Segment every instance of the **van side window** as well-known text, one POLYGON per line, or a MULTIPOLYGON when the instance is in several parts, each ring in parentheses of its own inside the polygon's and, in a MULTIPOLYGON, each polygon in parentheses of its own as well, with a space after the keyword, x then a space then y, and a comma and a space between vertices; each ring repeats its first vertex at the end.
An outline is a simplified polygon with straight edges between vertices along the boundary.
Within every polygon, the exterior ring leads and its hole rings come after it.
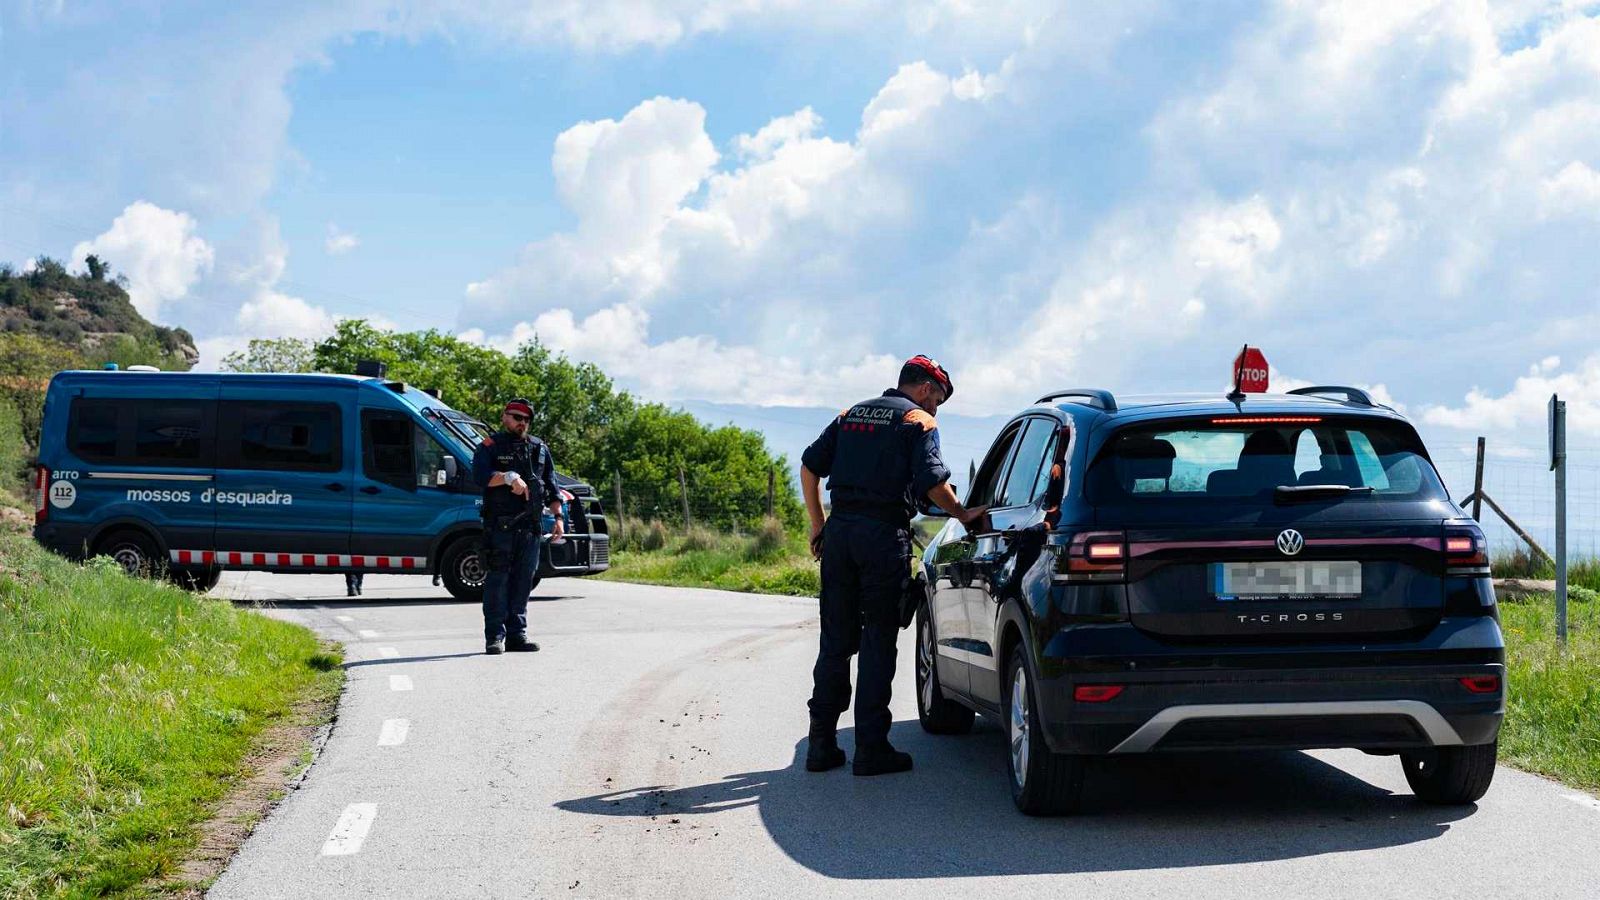
POLYGON ((210 460, 204 458, 203 447, 206 441, 203 406, 201 402, 140 400, 133 404, 133 458, 130 462, 153 465, 173 464, 178 465, 210 464, 210 460))
POLYGON ((413 448, 413 423, 409 417, 399 413, 368 409, 362 411, 363 459, 364 474, 370 479, 408 489, 416 488, 413 448))
POLYGON ((114 461, 117 455, 119 431, 118 422, 119 414, 118 403, 112 400, 80 398, 73 399, 69 432, 69 449, 77 456, 87 461, 114 461))
POLYGON ((339 407, 329 404, 283 403, 267 401, 223 401, 222 406, 222 444, 218 467, 240 469, 332 472, 341 469, 341 413, 339 407))

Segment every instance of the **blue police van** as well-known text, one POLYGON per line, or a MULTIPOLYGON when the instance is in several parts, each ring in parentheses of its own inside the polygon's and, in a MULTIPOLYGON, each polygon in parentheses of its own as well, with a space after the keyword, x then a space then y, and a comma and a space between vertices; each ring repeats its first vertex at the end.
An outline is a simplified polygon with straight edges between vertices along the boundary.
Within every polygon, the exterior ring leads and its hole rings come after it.
MULTIPOLYGON (((110 556, 131 573, 163 573, 191 589, 210 589, 225 568, 286 572, 415 574, 430 576, 462 601, 480 599, 485 573, 479 550, 481 490, 470 478, 472 452, 492 430, 441 401, 437 393, 383 378, 382 370, 363 367, 364 375, 167 373, 150 370, 60 372, 48 385, 35 478, 35 537, 43 546, 69 557, 110 556)), ((568 542, 543 549, 540 576, 587 575, 608 568, 609 530, 602 507, 588 484, 557 476, 570 498, 566 510, 568 542)))

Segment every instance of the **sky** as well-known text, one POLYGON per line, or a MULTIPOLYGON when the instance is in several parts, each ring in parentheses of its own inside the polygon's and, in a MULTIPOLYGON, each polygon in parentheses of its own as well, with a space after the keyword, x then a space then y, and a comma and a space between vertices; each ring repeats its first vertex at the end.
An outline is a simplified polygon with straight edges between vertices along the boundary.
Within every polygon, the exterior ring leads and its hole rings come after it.
POLYGON ((128 278, 135 305, 150 319, 190 329, 208 369, 253 337, 320 337, 346 316, 404 329, 437 328, 506 349, 532 338, 601 367, 632 393, 768 432, 791 459, 829 412, 888 387, 904 357, 928 352, 952 370, 951 455, 980 454, 1003 418, 1051 388, 1088 384, 1125 392, 1222 390, 1236 348, 1247 342, 1265 349, 1277 388, 1321 382, 1365 385, 1455 452, 1486 433, 1494 456, 1531 461, 1541 450, 1549 394, 1567 397, 1574 446, 1600 448, 1600 2, 1566 1, 1169 2, 676 0, 192 3, 7 0, 0 13, 0 260, 104 258, 128 278))

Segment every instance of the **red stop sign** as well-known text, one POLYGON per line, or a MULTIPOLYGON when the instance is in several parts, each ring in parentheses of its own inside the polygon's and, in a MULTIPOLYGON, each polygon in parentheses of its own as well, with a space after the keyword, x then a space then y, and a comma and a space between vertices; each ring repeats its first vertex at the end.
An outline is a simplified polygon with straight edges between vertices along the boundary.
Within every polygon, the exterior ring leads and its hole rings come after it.
POLYGON ((1265 393, 1268 389, 1269 383, 1268 363, 1263 353, 1258 349, 1246 346, 1233 362, 1233 373, 1236 377, 1238 389, 1243 392, 1265 393))

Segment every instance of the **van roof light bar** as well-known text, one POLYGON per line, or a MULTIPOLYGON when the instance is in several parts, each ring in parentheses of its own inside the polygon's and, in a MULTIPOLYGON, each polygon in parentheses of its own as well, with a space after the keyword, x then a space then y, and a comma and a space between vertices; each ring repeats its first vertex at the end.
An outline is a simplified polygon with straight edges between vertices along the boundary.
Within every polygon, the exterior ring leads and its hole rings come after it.
POLYGON ((1038 399, 1036 404, 1043 404, 1059 400, 1066 400, 1098 408, 1108 412, 1115 412, 1119 409, 1114 395, 1109 390, 1090 388, 1073 388, 1051 392, 1038 399))
POLYGON ((1292 395, 1319 396, 1334 395, 1342 399, 1346 402, 1369 407, 1376 407, 1380 405, 1374 402, 1369 393, 1361 389, 1349 386, 1327 385, 1319 385, 1293 389, 1287 392, 1292 395))

